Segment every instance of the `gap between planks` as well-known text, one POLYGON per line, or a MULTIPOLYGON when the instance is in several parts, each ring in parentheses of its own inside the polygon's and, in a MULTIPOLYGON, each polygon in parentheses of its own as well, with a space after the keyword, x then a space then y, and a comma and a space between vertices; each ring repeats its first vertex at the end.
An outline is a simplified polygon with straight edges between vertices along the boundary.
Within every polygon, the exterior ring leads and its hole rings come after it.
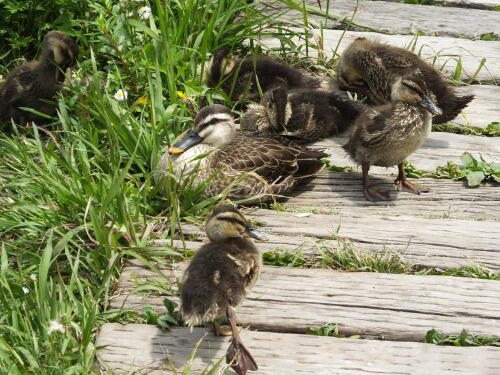
MULTIPOLYGON (((238 323, 260 330, 282 332, 304 333, 308 328, 318 328, 330 322, 338 323, 340 333, 347 336, 355 335, 397 341, 422 341, 428 331, 434 328, 448 334, 457 334, 464 328, 471 334, 487 336, 500 334, 500 285, 498 281, 441 276, 424 276, 354 272, 343 272, 321 269, 303 269, 264 266, 258 281, 237 312, 238 323)), ((132 290, 152 279, 158 279, 159 275, 141 265, 139 261, 133 261, 123 269, 118 286, 118 294, 111 299, 110 308, 132 310, 142 313, 145 304, 151 305, 159 313, 165 312, 162 295, 136 295, 132 290)), ((181 278, 185 264, 181 264, 175 272, 160 267, 168 279, 159 279, 164 283, 171 282, 174 290, 176 289, 175 278, 181 278)), ((169 296, 171 300, 178 301, 177 297, 169 296)))
MULTIPOLYGON (((259 370, 250 374, 259 375, 280 375, 303 374, 328 375, 365 375, 374 374, 397 375, 444 375, 497 375, 500 371, 500 349, 491 347, 446 347, 419 343, 403 342, 385 342, 369 340, 347 339, 306 335, 259 332, 245 330, 241 332, 242 339, 258 363, 259 370)), ((152 325, 107 323, 103 325, 97 339, 96 347, 102 347, 97 353, 97 358, 102 368, 109 368, 112 373, 125 374, 136 371, 143 374, 154 375, 171 374, 170 361, 178 368, 185 366, 197 342, 202 340, 192 363, 191 373, 202 373, 203 369, 214 364, 219 358, 224 358, 229 342, 229 338, 215 337, 207 329, 197 328, 191 331, 187 328, 175 328, 169 331, 164 331, 152 325)))

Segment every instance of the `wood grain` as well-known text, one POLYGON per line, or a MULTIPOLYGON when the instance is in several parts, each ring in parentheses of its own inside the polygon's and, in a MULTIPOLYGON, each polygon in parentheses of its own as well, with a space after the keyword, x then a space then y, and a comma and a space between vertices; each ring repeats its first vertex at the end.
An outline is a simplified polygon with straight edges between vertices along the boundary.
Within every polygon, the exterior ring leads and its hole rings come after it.
POLYGON ((498 98, 500 98, 500 86, 484 85, 472 85, 468 86, 460 87, 455 90, 462 95, 469 94, 474 94, 475 98, 462 113, 449 123, 458 125, 462 125, 478 127, 484 127, 493 122, 500 122, 500 107, 498 103, 498 98))
MULTIPOLYGON (((425 6, 382 1, 368 1, 336 0, 330 2, 330 12, 351 19, 358 24, 378 30, 396 34, 412 34, 418 31, 434 35, 473 38, 492 32, 500 35, 500 14, 486 10, 454 8, 456 7, 425 6)), ((298 11, 289 9, 286 4, 278 1, 265 1, 272 5, 273 10, 279 9, 284 13, 281 18, 295 22, 303 20, 303 15, 298 11)), ((344 25, 338 20, 331 18, 325 21, 325 16, 310 13, 307 20, 311 24, 322 24, 325 29, 345 29, 344 25)), ((317 8, 319 2, 315 0, 305 0, 307 4, 317 8)), ((327 0, 320 0, 322 10, 327 9, 327 0)))
MULTIPOLYGON (((361 37, 373 39, 399 47, 407 48, 418 54, 424 59, 448 76, 454 76, 459 60, 462 67, 460 79, 466 81, 472 80, 487 83, 498 83, 500 79, 500 42, 493 41, 467 40, 456 38, 428 36, 396 35, 388 35, 376 33, 350 31, 346 32, 338 30, 323 30, 323 53, 328 59, 340 55, 345 48, 355 39, 361 37), (483 58, 486 63, 483 68, 477 72, 483 58)), ((279 48, 280 44, 279 40, 270 38, 263 38, 261 43, 270 48, 279 48)), ((304 40, 299 40, 296 36, 290 39, 302 48, 296 49, 305 55, 304 40)), ((308 56, 317 58, 318 50, 313 48, 311 43, 308 56)), ((310 42, 314 42, 320 34, 315 30, 309 31, 317 37, 310 36, 310 42)), ((291 28, 295 32, 304 30, 291 28)), ((499 14, 500 18, 500 12, 494 12, 499 14)))
MULTIPOLYGON (((420 343, 402 342, 387 342, 353 339, 343 339, 306 335, 259 332, 244 330, 241 334, 243 341, 256 359, 260 370, 250 373, 257 375, 280 375, 303 374, 328 375, 378 374, 393 375, 440 375, 444 374, 463 375, 497 375, 500 371, 500 349, 492 347, 445 347, 420 343)), ((120 374, 128 374, 132 371, 142 370, 142 374, 157 375, 172 373, 168 364, 171 359, 177 369, 185 366, 193 349, 198 341, 202 340, 191 365, 192 373, 200 374, 202 370, 224 357, 228 346, 228 338, 216 337, 203 328, 197 328, 192 331, 186 328, 175 328, 166 332, 152 325, 131 324, 125 326, 115 323, 107 323, 102 327, 96 345, 104 347, 96 353, 102 368, 109 368, 120 374)))
POLYGON ((389 173, 371 176, 371 182, 379 188, 389 190, 394 199, 389 202, 371 202, 365 199, 362 190, 361 173, 355 172, 348 173, 323 171, 307 185, 299 185, 283 203, 288 207, 293 207, 300 211, 325 213, 329 213, 345 216, 354 215, 375 214, 385 216, 411 215, 427 218, 458 218, 463 219, 500 220, 500 186, 495 183, 486 183, 477 188, 468 187, 465 181, 455 181, 447 179, 436 179, 424 178, 411 180, 429 187, 431 192, 419 195, 406 192, 397 192, 393 184, 395 174, 389 175, 389 173))
MULTIPOLYGON (((436 0, 436 3, 442 4, 448 6, 456 7, 471 8, 478 9, 493 10, 500 7, 500 0, 436 0)), ((400 0, 384 0, 382 1, 401 2, 400 0)))
MULTIPOLYGON (((440 276, 422 276, 370 273, 351 273, 320 269, 281 268, 265 266, 253 290, 239 309, 237 315, 240 323, 259 330, 303 333, 309 328, 318 328, 327 323, 335 322, 339 324, 340 332, 346 335, 359 335, 389 340, 412 341, 422 341, 427 331, 434 328, 449 334, 457 334, 464 328, 472 334, 489 335, 500 335, 500 283, 496 281, 440 276)), ((131 293, 136 286, 142 284, 145 279, 159 276, 136 262, 126 267, 122 273, 119 283, 119 294, 111 300, 111 309, 125 308, 141 312, 147 303, 159 312, 166 311, 163 302, 164 296, 143 296, 131 293)), ((178 279, 182 273, 180 269, 174 274, 178 279)), ((172 278, 172 271, 164 270, 172 278)))

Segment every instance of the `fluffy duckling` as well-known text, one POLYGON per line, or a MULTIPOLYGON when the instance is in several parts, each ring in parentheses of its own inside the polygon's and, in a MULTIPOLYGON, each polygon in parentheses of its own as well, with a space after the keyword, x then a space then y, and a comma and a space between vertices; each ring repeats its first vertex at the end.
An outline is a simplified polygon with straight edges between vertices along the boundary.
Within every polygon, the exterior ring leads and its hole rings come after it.
POLYGON ((235 130, 234 118, 230 110, 222 105, 214 104, 203 108, 199 112, 192 128, 185 137, 171 147, 162 157, 157 167, 156 180, 160 181, 172 165, 175 176, 180 177, 198 168, 194 182, 194 186, 209 182, 204 194, 209 197, 222 193, 227 187, 231 186, 228 198, 235 200, 246 200, 245 203, 266 202, 290 191, 301 181, 307 180, 322 170, 324 166, 320 159, 327 155, 320 151, 314 151, 298 145, 286 145, 269 137, 254 137, 235 130))
POLYGON ((307 76, 297 69, 285 64, 279 62, 270 57, 264 56, 248 56, 241 59, 234 57, 228 57, 228 49, 224 48, 215 52, 207 68, 207 85, 210 87, 216 87, 220 84, 221 89, 230 96, 233 101, 245 99, 252 101, 257 101, 260 99, 259 90, 263 93, 274 88, 282 87, 286 89, 313 87, 319 87, 321 82, 317 79, 307 76))
POLYGON ((41 58, 37 61, 26 63, 14 70, 7 78, 6 82, 0 89, 0 123, 6 123, 11 119, 22 125, 30 121, 41 123, 47 121, 43 117, 23 110, 18 107, 33 108, 39 112, 51 115, 56 112, 56 106, 51 102, 65 79, 65 73, 67 69, 75 65, 78 54, 78 49, 74 41, 66 35, 57 31, 51 31, 45 35, 43 41, 41 58))
POLYGON ((274 134, 293 137, 305 141, 313 141, 335 135, 348 129, 365 107, 361 102, 350 100, 344 91, 329 91, 317 89, 304 89, 286 90, 282 88, 267 91, 259 104, 250 104, 240 120, 240 129, 254 132, 259 135, 274 134))
POLYGON ((426 192, 430 191, 425 187, 410 183, 406 178, 403 167, 404 160, 412 153, 420 148, 431 132, 432 122, 432 114, 439 114, 440 110, 432 100, 423 80, 413 76, 411 80, 399 78, 393 85, 391 95, 392 103, 365 110, 356 121, 349 142, 342 147, 347 151, 354 161, 362 165, 364 195, 370 201, 386 200, 390 199, 381 192, 369 187, 368 178, 368 172, 371 165, 386 167, 398 165, 399 173, 395 181, 398 191, 403 187, 414 193, 426 192))
POLYGON ((364 38, 358 38, 343 52, 337 67, 338 88, 348 90, 368 99, 372 104, 381 105, 391 101, 392 85, 400 79, 408 75, 421 74, 430 92, 435 96, 438 107, 442 110, 442 114, 433 117, 433 123, 438 124, 447 122, 455 118, 468 104, 473 99, 475 95, 458 96, 450 85, 446 83, 439 71, 415 54, 405 49, 392 46, 364 38))
POLYGON ((261 255, 253 243, 248 237, 263 240, 264 236, 251 227, 241 213, 231 205, 225 204, 217 206, 207 219, 205 229, 210 242, 202 247, 194 257, 185 272, 182 284, 180 313, 183 319, 190 327, 211 320, 215 335, 232 335, 232 340, 227 352, 226 359, 227 363, 231 363, 234 370, 241 375, 246 374, 247 370, 258 370, 257 364, 252 356, 243 344, 239 335, 236 323, 235 309, 242 303, 245 297, 255 283, 259 275, 261 266, 261 255), (224 330, 215 320, 225 315, 230 322, 231 332, 224 330))

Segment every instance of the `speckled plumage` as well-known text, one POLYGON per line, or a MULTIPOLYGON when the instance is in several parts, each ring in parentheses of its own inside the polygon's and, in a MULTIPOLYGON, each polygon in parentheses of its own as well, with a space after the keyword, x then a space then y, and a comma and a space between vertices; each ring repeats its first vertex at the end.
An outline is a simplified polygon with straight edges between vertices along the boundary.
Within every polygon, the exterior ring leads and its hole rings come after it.
POLYGON ((51 31, 44 36, 41 58, 37 61, 26 63, 17 68, 8 76, 6 81, 0 89, 0 124, 9 122, 11 118, 18 123, 24 123, 28 121, 33 121, 41 123, 48 121, 41 116, 19 109, 19 107, 32 108, 42 113, 53 115, 56 111, 55 104, 51 102, 64 81, 66 69, 74 65, 78 56, 78 48, 72 39, 65 34, 55 31, 51 31))
POLYGON ((433 123, 437 124, 444 123, 453 119, 461 112, 474 97, 474 95, 458 96, 453 89, 443 78, 441 73, 414 53, 407 50, 364 38, 358 38, 347 47, 342 54, 337 66, 337 72, 336 85, 341 89, 357 93, 361 97, 366 98, 370 104, 380 105, 390 102, 391 88, 394 82, 398 79, 418 74, 422 76, 430 92, 432 92, 442 113, 433 118, 433 123))
POLYGON ((432 113, 440 113, 440 109, 434 103, 424 81, 418 75, 403 79, 399 78, 391 87, 391 103, 363 111, 355 123, 349 141, 343 147, 353 160, 362 165, 364 193, 366 198, 373 201, 390 199, 377 190, 369 187, 368 172, 371 165, 386 167, 398 165, 399 172, 396 182, 398 190, 404 187, 415 193, 429 191, 424 187, 420 187, 407 181, 404 171, 403 162, 408 156, 421 147, 431 132, 432 124, 432 113))
POLYGON ((344 148, 358 164, 367 162, 372 165, 387 167, 399 164, 408 156, 421 147, 431 132, 431 114, 427 111, 408 103, 400 102, 394 105, 387 105, 366 110, 356 122, 355 129, 349 141, 344 148))
MULTIPOLYGON (((228 198, 235 200, 247 199, 253 196, 258 196, 254 199, 245 202, 248 203, 269 201, 289 192, 301 181, 316 174, 323 169, 323 164, 319 159, 327 155, 322 152, 310 150, 298 145, 286 145, 274 139, 267 137, 255 137, 243 132, 234 131, 226 144, 222 147, 202 141, 179 155, 172 155, 167 152, 162 156, 157 167, 157 181, 161 181, 163 171, 168 171, 171 163, 176 176, 186 175, 187 171, 192 171, 198 166, 194 182, 195 186, 211 179, 203 195, 210 197, 219 194, 232 184, 228 198), (197 156, 209 153, 206 157, 193 161, 197 156)), ((234 124, 231 116, 231 120, 211 124, 217 128, 225 126, 233 128, 234 124)), ((218 105, 208 106, 216 111, 226 107, 218 105)), ((197 129, 196 121, 193 130, 197 129)))
POLYGON ((313 141, 334 135, 347 130, 365 107, 361 102, 350 100, 344 91, 330 91, 318 89, 304 89, 286 90, 279 88, 266 92, 259 104, 250 104, 247 110, 241 117, 240 126, 242 130, 252 131, 259 135, 276 135, 291 136, 304 141, 313 141))

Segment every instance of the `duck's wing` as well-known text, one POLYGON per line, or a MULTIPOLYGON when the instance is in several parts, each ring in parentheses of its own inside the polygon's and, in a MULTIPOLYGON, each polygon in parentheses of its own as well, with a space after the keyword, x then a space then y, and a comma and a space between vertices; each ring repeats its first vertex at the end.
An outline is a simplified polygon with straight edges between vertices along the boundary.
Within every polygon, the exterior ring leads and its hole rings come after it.
POLYGON ((35 83, 36 75, 31 66, 27 64, 20 67, 16 70, 10 75, 2 88, 2 95, 6 100, 9 105, 17 106, 23 102, 22 97, 27 93, 33 90, 35 83))
POLYGON ((235 140, 230 146, 224 147, 214 153, 210 159, 212 168, 217 169, 230 169, 236 172, 254 172, 269 182, 281 177, 292 175, 298 170, 297 157, 301 151, 293 147, 286 146, 274 140, 263 137, 255 137, 237 136, 235 140))

